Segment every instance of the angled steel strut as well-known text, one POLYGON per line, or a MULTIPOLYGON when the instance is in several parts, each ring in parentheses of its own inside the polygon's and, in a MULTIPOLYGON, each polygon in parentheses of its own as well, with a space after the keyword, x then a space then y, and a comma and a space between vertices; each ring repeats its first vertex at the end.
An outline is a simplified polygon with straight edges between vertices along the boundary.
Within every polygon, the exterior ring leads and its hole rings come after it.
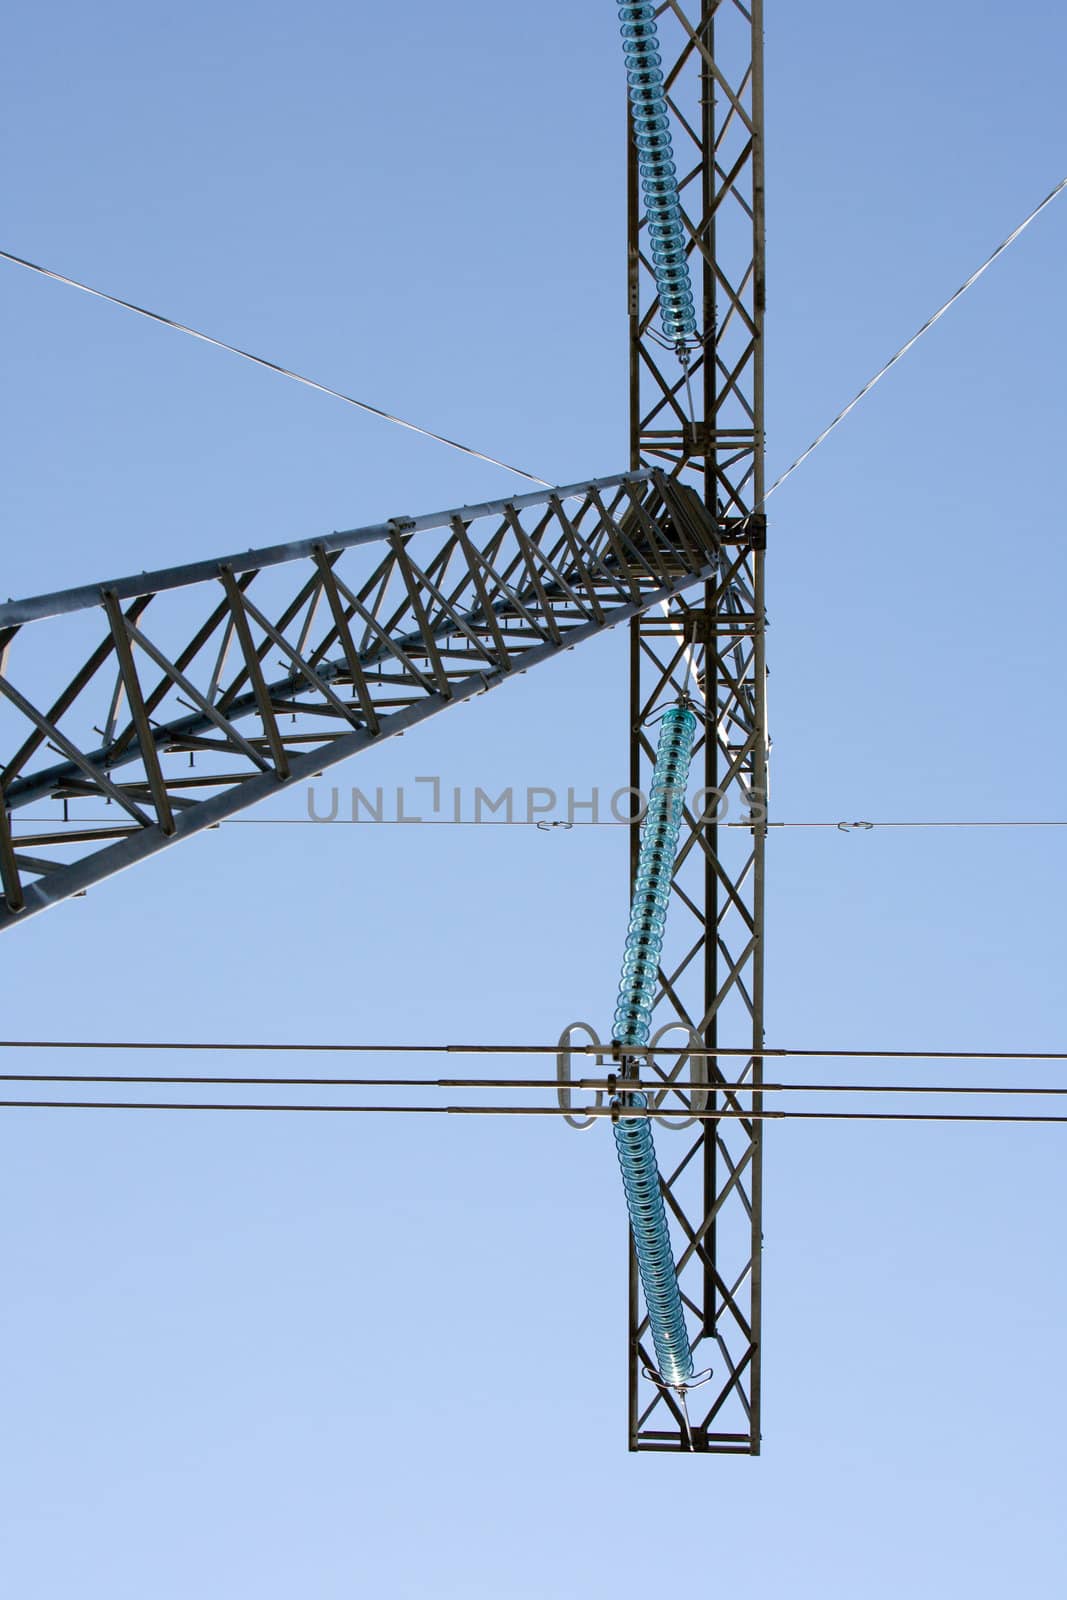
POLYGON ((0 605, 0 749, 4 754, 0 816, 0 930, 153 854, 586 640, 710 577, 719 566, 719 534, 696 493, 659 472, 638 472, 138 575, 0 605), (12 815, 36 802, 79 802, 78 826, 36 816, 13 827, 12 815))

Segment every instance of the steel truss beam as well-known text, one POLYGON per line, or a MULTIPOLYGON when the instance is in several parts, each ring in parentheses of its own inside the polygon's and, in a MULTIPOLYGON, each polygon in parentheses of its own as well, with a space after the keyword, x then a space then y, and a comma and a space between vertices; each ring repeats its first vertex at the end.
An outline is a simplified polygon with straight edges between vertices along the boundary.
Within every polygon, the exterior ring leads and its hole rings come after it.
POLYGON ((658 470, 636 473, 201 562, 0 606, 0 750, 5 751, 0 812, 0 930, 404 730, 703 582, 717 567, 721 542, 698 494, 658 470), (12 814, 33 803, 74 800, 92 819, 73 827, 50 815, 13 826, 12 814))
MULTIPOLYGON (((632 465, 660 464, 676 481, 696 484, 728 547, 720 569, 698 598, 677 598, 664 613, 652 609, 631 623, 631 785, 647 790, 654 750, 646 719, 699 680, 709 719, 692 771, 701 772, 709 804, 686 812, 655 1023, 676 1045, 696 1036, 708 1047, 762 1047, 766 753, 764 627, 763 322, 764 296, 762 0, 671 0, 658 8, 662 54, 703 344, 686 376, 675 355, 657 337, 658 306, 639 199, 638 169, 632 138, 629 142, 629 276, 632 465), (750 819, 751 829, 719 827, 728 820, 750 819)), ((739 1117, 656 1134, 665 1196, 678 1247, 677 1266, 698 1368, 712 1366, 711 1380, 688 1397, 695 1449, 706 1452, 758 1453, 760 1440, 761 1123, 739 1117)), ((634 1450, 681 1451, 690 1447, 676 1399, 648 1379, 652 1353, 631 1250, 629 1357, 629 1443, 634 1450)), ((754 1057, 724 1078, 712 1061, 710 1081, 743 1081, 757 1089, 750 1106, 759 1110, 760 1063, 754 1057)), ((711 1089, 697 1104, 741 1110, 736 1096, 711 1089)), ((680 1056, 660 1076, 695 1076, 700 1063, 680 1056)), ((662 1103, 692 1108, 690 1095, 671 1090, 662 1103)), ((638 855, 635 828, 630 873, 638 855)))

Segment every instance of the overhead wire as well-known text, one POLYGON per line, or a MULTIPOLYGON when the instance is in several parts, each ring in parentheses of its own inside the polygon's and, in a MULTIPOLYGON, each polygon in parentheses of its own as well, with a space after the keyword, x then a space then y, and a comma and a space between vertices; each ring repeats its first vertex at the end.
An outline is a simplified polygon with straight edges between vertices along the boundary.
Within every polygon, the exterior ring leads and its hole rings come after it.
MULTIPOLYGON (((560 1043, 520 1042, 452 1043, 277 1041, 207 1041, 103 1039, 0 1039, 0 1050, 31 1050, 319 1054, 432 1055, 439 1054, 515 1056, 558 1055, 560 1043)), ((896 1049, 766 1046, 757 1049, 750 1046, 706 1046, 658 1044, 652 1048, 627 1050, 634 1059, 663 1058, 770 1060, 787 1059, 1030 1062, 1067 1062, 1067 1051, 1048 1050, 896 1049)), ((611 1044, 576 1042, 565 1047, 573 1056, 609 1057, 611 1044)), ((715 1085, 702 1082, 694 1087, 706 1089, 715 1085)))
POLYGON ((0 250, 0 258, 37 274, 63 284, 243 359, 318 392, 459 452, 469 455, 542 486, 552 487, 548 481, 512 464, 373 405, 191 326, 89 285, 53 269, 45 267, 7 251, 0 250))
MULTIPOLYGON (((764 825, 770 828, 810 829, 834 829, 841 831, 932 829, 962 829, 1007 828, 1014 829, 1067 827, 1067 819, 934 820, 902 821, 842 821, 769 821, 764 825)), ((733 822, 724 825, 750 827, 751 823, 733 822)))
MULTIPOLYGON (((540 818, 507 820, 502 818, 435 818, 406 816, 401 818, 302 817, 228 818, 215 825, 222 828, 238 826, 352 826, 364 829, 383 826, 419 826, 531 828, 543 831, 595 828, 631 828, 630 820, 540 818)), ((752 829, 756 825, 779 830, 835 830, 841 832, 864 831, 982 829, 1048 829, 1067 828, 1067 819, 1046 819, 852 821, 842 820, 770 820, 757 824, 749 820, 722 820, 719 827, 752 829)), ((110 835, 117 830, 96 818, 66 817, 62 819, 22 818, 18 824, 23 830, 12 834, 14 844, 40 843, 39 829, 46 826, 50 834, 69 826, 71 830, 100 822, 100 834, 110 835), (38 832, 30 831, 30 824, 35 824, 38 832)))
MULTIPOLYGON (((340 1088, 386 1088, 528 1090, 560 1090, 558 1078, 486 1077, 431 1078, 103 1074, 0 1073, 0 1083, 81 1084, 131 1084, 161 1086, 210 1086, 340 1088)), ((731 1095, 772 1094, 832 1095, 846 1094, 1026 1097, 1059 1097, 1067 1095, 1067 1085, 877 1083, 710 1081, 706 1079, 644 1079, 626 1080, 626 1092, 657 1094, 682 1092, 705 1096, 712 1093, 731 1095)), ((620 1088, 617 1080, 594 1076, 567 1080, 567 1089, 585 1092, 620 1088)))
MULTIPOLYGON (((0 249, 0 258, 72 287, 230 353, 452 449, 465 453, 548 488, 551 481, 375 406, 185 324, 0 249)), ((1017 226, 870 379, 794 461, 772 483, 759 504, 763 504, 809 458, 886 375, 952 307, 1067 187, 1067 176, 1046 195, 1017 226)))
POLYGON ((884 377, 983 275, 1032 223, 1067 187, 1066 176, 1055 187, 993 251, 983 262, 960 286, 884 364, 810 444, 774 481, 763 497, 753 509, 758 510, 815 451, 884 377))
MULTIPOLYGON (((551 487, 550 481, 496 457, 410 421, 198 329, 5 250, 0 250, 0 259, 70 287, 241 358, 316 391, 455 450, 494 465, 541 486, 551 487)), ((902 345, 809 445, 774 481, 754 509, 759 509, 836 429, 882 379, 948 311, 1067 187, 1065 176, 939 308, 922 325, 906 343, 902 345)))
MULTIPOLYGON (((445 1115, 549 1118, 570 1116, 568 1109, 559 1106, 399 1105, 297 1103, 112 1101, 0 1100, 0 1110, 133 1110, 177 1112, 306 1113, 328 1115, 445 1115)), ((737 1120, 746 1122, 787 1121, 851 1121, 905 1123, 1016 1124, 1048 1125, 1067 1124, 1067 1115, 1035 1113, 985 1113, 941 1112, 742 1110, 725 1107, 711 1110, 687 1109, 686 1116, 695 1121, 737 1120)), ((649 1107, 590 1107, 582 1111, 590 1117, 652 1120, 672 1114, 649 1107)))

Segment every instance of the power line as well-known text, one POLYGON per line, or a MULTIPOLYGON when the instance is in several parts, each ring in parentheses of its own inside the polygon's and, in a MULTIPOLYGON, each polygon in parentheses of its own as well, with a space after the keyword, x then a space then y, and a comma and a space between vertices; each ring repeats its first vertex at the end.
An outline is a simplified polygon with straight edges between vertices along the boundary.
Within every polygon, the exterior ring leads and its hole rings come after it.
MULTIPOLYGON (((548 488, 549 481, 507 462, 407 420, 195 328, 2 249, 0 258, 41 276, 63 284, 231 354, 379 418, 548 488)), ((1067 186, 1065 177, 890 359, 876 373, 795 461, 774 481, 763 498, 763 503, 803 464, 902 357, 924 336, 1067 186)))
MULTIPOLYGON (((445 1115, 511 1117, 561 1117, 574 1114, 562 1107, 453 1105, 386 1106, 361 1104, 174 1102, 134 1101, 58 1101, 0 1100, 0 1109, 65 1110, 134 1110, 179 1112, 309 1113, 327 1115, 445 1115)), ((685 1116, 698 1121, 740 1120, 747 1122, 782 1121, 839 1121, 1057 1125, 1067 1123, 1067 1115, 1044 1114, 852 1111, 736 1110, 727 1108, 710 1110, 685 1110, 685 1116)), ((593 1107, 580 1108, 581 1116, 650 1120, 676 1116, 678 1112, 630 1107, 593 1107)))
MULTIPOLYGON (((414 826, 533 828, 545 831, 591 828, 630 829, 630 821, 541 819, 440 819, 415 817, 399 819, 341 818, 322 819, 304 818, 233 818, 221 820, 218 827, 251 826, 351 827, 414 826)), ((891 830, 1012 829, 1050 829, 1067 828, 1067 819, 1044 819, 851 821, 843 820, 796 820, 768 821, 762 825, 769 829, 860 831, 891 830)), ((68 817, 61 819, 23 818, 23 827, 35 822, 52 833, 61 828, 97 823, 99 818, 68 817)), ((42 842, 38 833, 26 831, 12 834, 14 844, 42 842)), ((98 831, 106 836, 135 831, 101 824, 98 831)), ((754 825, 749 821, 723 821, 719 826, 749 829, 754 825)))
MULTIPOLYGON (((316 391, 455 450, 465 453, 542 486, 551 487, 549 481, 507 462, 407 420, 195 328, 2 249, 0 259, 70 287, 234 355, 316 391)), ((763 503, 801 466, 904 355, 936 324, 1067 186, 1065 177, 890 359, 874 375, 796 460, 774 481, 763 497, 763 503)))
POLYGON ((802 453, 772 484, 763 498, 763 503, 801 466, 904 355, 920 340, 1015 241, 1046 207, 1050 205, 1067 186, 1066 176, 996 248, 987 258, 917 331, 879 370, 802 453))
MULTIPOLYGON (((556 1055, 562 1050, 572 1055, 610 1056, 612 1044, 579 1042, 563 1046, 558 1043, 423 1043, 133 1040, 111 1039, 0 1039, 0 1050, 19 1049, 248 1053, 421 1054, 497 1055, 506 1056, 556 1055)), ((627 1050, 627 1059, 644 1059, 657 1056, 687 1057, 693 1059, 800 1059, 954 1061, 1014 1061, 1047 1062, 1067 1061, 1067 1051, 939 1049, 861 1049, 799 1047, 697 1046, 665 1044, 646 1049, 627 1050)), ((714 1085, 698 1084, 699 1089, 714 1085)))
POLYGON ((460 452, 467 454, 545 487, 552 487, 547 481, 504 461, 409 421, 285 367, 192 327, 6 251, 0 250, 0 258, 40 275, 76 289, 166 327, 185 334, 384 420, 460 452))
MULTIPOLYGON (((854 821, 767 821, 767 828, 814 829, 835 829, 843 832, 854 831, 909 829, 997 829, 1058 828, 1067 827, 1067 819, 1021 819, 973 820, 950 819, 946 820, 854 821)), ((726 827, 752 827, 749 822, 726 823, 726 827)))
POLYGON ((601 1076, 561 1081, 556 1078, 484 1077, 438 1078, 178 1075, 2 1073, 0 1083, 134 1084, 168 1086, 322 1087, 326 1088, 523 1089, 567 1090, 585 1092, 622 1089, 626 1092, 716 1094, 906 1094, 948 1096, 1066 1096, 1067 1085, 848 1083, 801 1083, 701 1080, 627 1079, 624 1083, 601 1076))

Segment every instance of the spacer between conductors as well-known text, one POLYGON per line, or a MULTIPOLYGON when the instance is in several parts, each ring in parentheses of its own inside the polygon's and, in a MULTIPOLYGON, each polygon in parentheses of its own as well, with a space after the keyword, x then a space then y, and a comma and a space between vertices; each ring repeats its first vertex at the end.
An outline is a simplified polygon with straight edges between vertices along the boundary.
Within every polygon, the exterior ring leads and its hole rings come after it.
POLYGON ((649 1052, 647 1046, 633 1045, 624 1044, 614 1037, 611 1042, 611 1051, 612 1059, 623 1064, 631 1060, 647 1059, 649 1052))
POLYGON ((614 1038, 611 1043, 611 1058, 620 1064, 623 1070, 619 1075, 624 1091, 627 1086, 627 1082, 632 1079, 635 1089, 639 1083, 642 1062, 647 1065, 650 1059, 650 1053, 647 1047, 625 1045, 614 1038))

